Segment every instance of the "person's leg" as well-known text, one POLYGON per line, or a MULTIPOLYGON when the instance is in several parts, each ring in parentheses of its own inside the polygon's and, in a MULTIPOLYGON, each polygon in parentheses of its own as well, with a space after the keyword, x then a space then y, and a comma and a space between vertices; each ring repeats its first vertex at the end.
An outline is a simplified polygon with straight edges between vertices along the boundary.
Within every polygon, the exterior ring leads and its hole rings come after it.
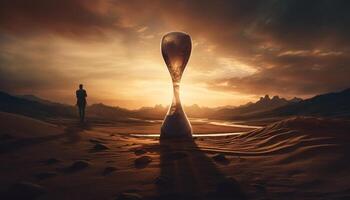
POLYGON ((82 118, 82 121, 86 120, 85 119, 85 106, 86 105, 82 106, 82 116, 81 114, 82 118))
POLYGON ((78 106, 79 112, 79 118, 81 122, 82 120, 82 106, 80 105, 78 106))

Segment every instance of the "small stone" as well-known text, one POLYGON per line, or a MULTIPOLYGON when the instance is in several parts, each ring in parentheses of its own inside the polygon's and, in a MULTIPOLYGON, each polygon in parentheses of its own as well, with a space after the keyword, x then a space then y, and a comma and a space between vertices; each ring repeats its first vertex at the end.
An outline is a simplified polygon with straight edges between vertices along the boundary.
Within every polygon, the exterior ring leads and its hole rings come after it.
POLYGON ((67 168, 66 169, 67 172, 73 172, 77 171, 82 170, 90 166, 91 164, 89 162, 82 160, 78 160, 80 161, 75 161, 72 165, 67 168))
POLYGON ((151 161, 152 163, 152 158, 148 156, 143 156, 139 158, 137 158, 134 162, 134 164, 136 168, 143 168, 147 166, 151 161))
POLYGON ((46 189, 43 187, 39 185, 33 183, 27 182, 19 182, 21 183, 17 183, 11 186, 5 194, 5 198, 3 199, 27 199, 25 200, 31 199, 29 200, 35 199, 46 192, 46 189))
POLYGON ((117 196, 116 200, 141 200, 143 199, 141 195, 134 193, 121 193, 117 196))
POLYGON ((106 145, 98 143, 96 143, 94 147, 94 150, 99 151, 108 150, 109 149, 106 145))

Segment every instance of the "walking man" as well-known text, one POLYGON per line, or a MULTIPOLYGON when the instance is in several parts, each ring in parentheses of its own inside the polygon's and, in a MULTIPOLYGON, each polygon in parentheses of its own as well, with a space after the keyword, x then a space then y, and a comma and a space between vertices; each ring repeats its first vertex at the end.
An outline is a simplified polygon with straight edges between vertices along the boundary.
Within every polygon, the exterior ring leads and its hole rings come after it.
POLYGON ((76 92, 77 103, 76 105, 78 106, 79 112, 80 121, 83 122, 85 117, 85 113, 86 101, 87 94, 85 90, 83 88, 83 84, 81 84, 80 83, 79 88, 76 92))

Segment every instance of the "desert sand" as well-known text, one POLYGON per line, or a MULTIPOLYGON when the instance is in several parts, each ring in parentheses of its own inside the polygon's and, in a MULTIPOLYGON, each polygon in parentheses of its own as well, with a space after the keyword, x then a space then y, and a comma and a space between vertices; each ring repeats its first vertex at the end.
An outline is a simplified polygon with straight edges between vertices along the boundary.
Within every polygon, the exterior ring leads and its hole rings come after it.
POLYGON ((52 120, 45 122, 13 114, 0 113, 0 163, 0 192, 2 199, 350 199, 350 177, 349 166, 350 138, 349 133, 350 125, 348 121, 303 117, 296 117, 285 119, 255 130, 225 126, 209 125, 205 123, 193 123, 194 133, 248 132, 243 134, 221 137, 196 137, 192 140, 181 140, 161 141, 157 138, 137 137, 130 134, 152 134, 159 133, 160 123, 151 123, 134 120, 115 123, 89 120, 84 125, 70 120, 52 120))

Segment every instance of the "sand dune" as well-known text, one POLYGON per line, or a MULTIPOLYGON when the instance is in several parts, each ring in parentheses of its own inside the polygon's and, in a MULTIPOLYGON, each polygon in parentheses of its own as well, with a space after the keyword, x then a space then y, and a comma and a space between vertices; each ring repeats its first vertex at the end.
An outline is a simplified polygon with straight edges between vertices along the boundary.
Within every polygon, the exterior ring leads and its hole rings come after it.
MULTIPOLYGON (((65 126, 59 126, 12 114, 0 113, 1 122, 0 153, 0 189, 1 197, 9 199, 132 199, 346 199, 350 198, 349 147, 350 139, 349 135, 350 125, 348 121, 322 119, 306 117, 292 118, 277 122, 260 129, 237 136, 215 137, 201 137, 191 141, 176 140, 159 142, 157 138, 148 138, 132 137, 121 131, 153 133, 159 130, 157 125, 139 123, 129 124, 109 124, 91 121, 84 125, 71 121, 65 121, 65 126)), ((206 129, 210 132, 217 126, 198 125, 197 130, 204 134, 206 129)), ((240 131, 235 126, 233 131, 240 131)))

